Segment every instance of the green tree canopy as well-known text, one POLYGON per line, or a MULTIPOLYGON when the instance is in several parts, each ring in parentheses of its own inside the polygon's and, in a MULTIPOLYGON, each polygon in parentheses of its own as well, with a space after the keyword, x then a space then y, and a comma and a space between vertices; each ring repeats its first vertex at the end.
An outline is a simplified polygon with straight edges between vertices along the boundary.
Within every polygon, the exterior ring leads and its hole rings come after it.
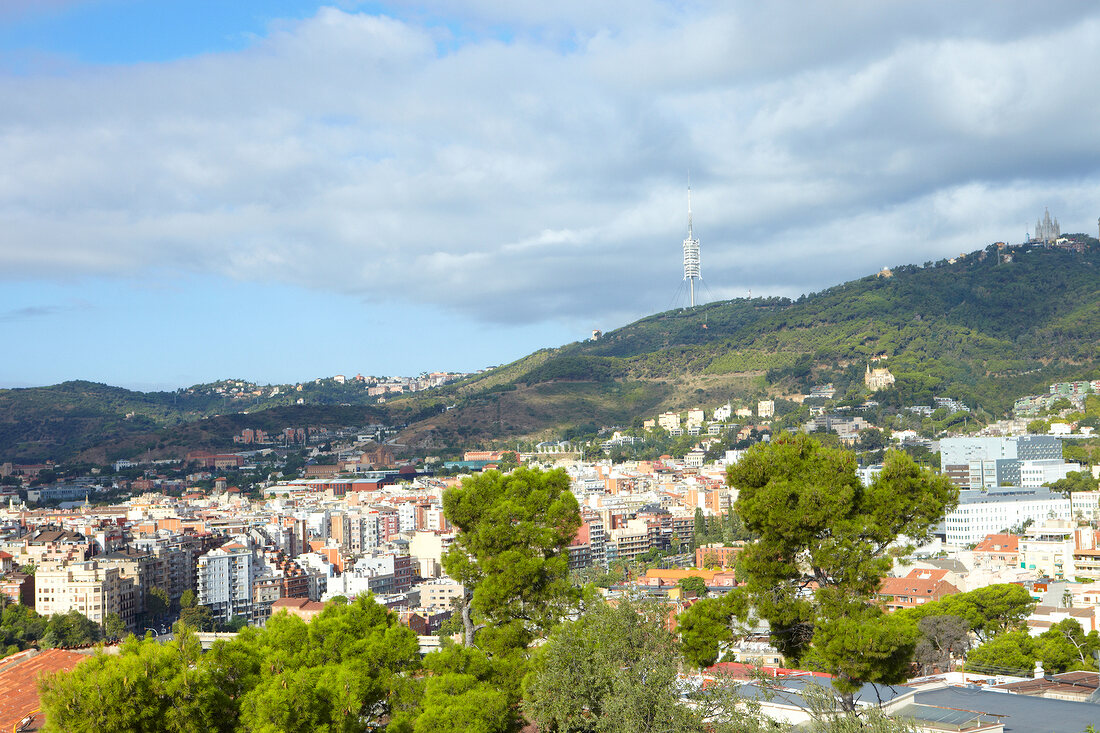
POLYGON ((41 639, 46 631, 48 619, 35 611, 32 607, 20 604, 12 604, 4 607, 0 616, 0 657, 22 650, 41 639))
POLYGON ((149 621, 156 621, 164 617, 168 612, 171 604, 168 594, 164 589, 158 587, 154 587, 146 594, 145 603, 145 612, 149 621))
POLYGON ((115 640, 124 638, 128 632, 127 628, 118 613, 111 613, 104 619, 103 630, 105 638, 109 640, 115 640))
POLYGON ((39 684, 50 731, 140 733, 147 731, 217 731, 266 732, 307 730, 328 733, 358 733, 377 728, 388 714, 391 696, 419 666, 417 635, 368 597, 344 605, 329 604, 310 624, 287 614, 275 614, 264 629, 246 628, 235 640, 216 642, 211 652, 204 654, 191 628, 177 624, 175 639, 167 644, 129 636, 116 656, 100 652, 71 672, 47 676, 39 684))
POLYGON ((921 619, 931 616, 956 616, 965 620, 973 632, 983 641, 1005 631, 1023 629, 1025 620, 1037 604, 1024 587, 1016 584, 994 584, 963 593, 953 594, 942 599, 898 612, 899 617, 908 619, 912 623, 918 623, 921 619))
POLYGON ((734 639, 733 628, 734 618, 745 622, 749 617, 747 596, 740 588, 719 597, 704 599, 693 604, 679 616, 677 630, 681 639, 683 656, 691 664, 700 668, 706 668, 718 661, 721 645, 734 639))
POLYGON ((967 656, 966 669, 983 673, 997 673, 1021 676, 1030 676, 1036 660, 1034 653, 1035 643, 1026 631, 1012 631, 999 634, 980 646, 970 651, 967 656))
POLYGON ((1090 471, 1077 471, 1073 472, 1068 472, 1065 478, 1056 481, 1049 484, 1051 491, 1056 491, 1068 495, 1074 492, 1097 491, 1100 487, 1100 479, 1095 478, 1090 471))
POLYGON ((622 598, 615 606, 602 603, 593 604, 578 620, 565 623, 553 632, 546 643, 537 650, 524 684, 524 712, 542 730, 566 732, 648 733, 652 731, 702 731, 702 722, 680 703, 677 679, 680 659, 674 637, 662 626, 663 614, 657 607, 639 606, 622 598))
POLYGON ((63 614, 55 614, 50 617, 47 623, 45 632, 41 639, 42 646, 49 648, 54 647, 65 647, 86 645, 99 641, 102 637, 100 626, 76 610, 63 614))
POLYGON ((569 479, 563 470, 544 472, 538 469, 520 468, 507 475, 492 470, 464 480, 461 486, 449 489, 443 496, 444 513, 459 532, 454 543, 442 560, 447 573, 465 585, 466 599, 463 610, 466 646, 474 644, 475 618, 483 625, 490 622, 500 631, 502 627, 516 627, 515 643, 524 647, 535 634, 553 627, 576 594, 568 581, 567 546, 572 542, 581 523, 578 503, 569 489, 569 479))
POLYGON ((887 451, 883 470, 866 488, 856 475, 856 460, 851 452, 824 447, 807 435, 781 435, 770 443, 756 446, 728 471, 728 482, 740 492, 735 508, 748 529, 759 537, 742 551, 739 567, 747 578, 746 589, 758 614, 769 622, 774 643, 787 658, 799 663, 813 647, 812 663, 836 675, 834 683, 852 706, 851 693, 864 681, 901 682, 916 639, 916 631, 900 621, 885 616, 872 601, 891 563, 884 550, 901 535, 917 541, 927 538, 931 528, 957 501, 957 491, 947 480, 917 466, 907 454, 895 450, 887 451))
POLYGON ((47 715, 47 732, 96 733, 109 730, 124 733, 173 733, 187 731, 233 731, 235 717, 232 702, 210 670, 202 662, 201 646, 193 633, 183 628, 173 641, 165 644, 130 637, 122 643, 118 655, 96 654, 72 671, 44 677, 39 683, 42 706, 47 715))
POLYGON ((452 645, 426 656, 423 665, 427 674, 415 683, 409 696, 416 701, 394 717, 387 730, 391 733, 505 733, 519 728, 516 704, 507 691, 514 685, 501 679, 491 659, 480 649, 452 645))
POLYGON ((699 576, 690 576, 681 579, 678 584, 681 590, 688 596, 701 598, 707 596, 707 586, 705 581, 699 576))

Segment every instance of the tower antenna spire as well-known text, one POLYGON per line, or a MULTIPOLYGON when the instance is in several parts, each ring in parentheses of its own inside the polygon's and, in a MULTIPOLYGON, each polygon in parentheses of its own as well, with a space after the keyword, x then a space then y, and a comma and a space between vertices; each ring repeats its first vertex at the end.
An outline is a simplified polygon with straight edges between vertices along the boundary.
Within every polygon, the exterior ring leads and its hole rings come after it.
POLYGON ((691 202, 691 187, 689 182, 687 193, 688 201, 687 199, 688 213, 688 239, 693 239, 693 234, 692 227, 693 229, 691 202))
POLYGON ((689 281, 690 291, 690 307, 695 308, 695 281, 701 279, 700 258, 700 248, 699 241, 693 236, 693 224, 691 204, 691 189, 689 180, 688 193, 688 232, 687 237, 683 242, 683 256, 684 278, 689 281))

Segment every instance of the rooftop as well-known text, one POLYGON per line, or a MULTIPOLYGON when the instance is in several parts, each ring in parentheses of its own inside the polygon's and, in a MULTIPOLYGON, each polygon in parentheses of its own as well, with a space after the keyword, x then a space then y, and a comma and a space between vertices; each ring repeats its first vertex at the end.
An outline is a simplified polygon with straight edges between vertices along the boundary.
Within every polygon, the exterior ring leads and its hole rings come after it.
MULTIPOLYGON (((53 649, 41 652, 31 650, 0 660, 0 731, 12 731, 24 719, 39 711, 39 699, 36 681, 41 674, 74 669, 87 655, 65 650, 53 649)), ((33 724, 24 730, 39 730, 45 719, 39 714, 33 724)))

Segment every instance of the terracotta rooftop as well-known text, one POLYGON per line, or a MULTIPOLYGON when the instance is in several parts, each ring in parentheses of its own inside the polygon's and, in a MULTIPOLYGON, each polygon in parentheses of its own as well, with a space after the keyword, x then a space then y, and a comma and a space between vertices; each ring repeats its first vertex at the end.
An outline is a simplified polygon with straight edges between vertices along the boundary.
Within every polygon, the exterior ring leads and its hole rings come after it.
POLYGON ((36 653, 31 650, 0 660, 0 731, 5 732, 15 730, 17 725, 26 718, 36 713, 34 721, 21 730, 39 730, 44 722, 44 718, 39 711, 39 697, 36 683, 40 675, 74 668, 82 661, 88 658, 85 654, 69 651, 52 649, 36 653))
POLYGON ((982 539, 974 548, 974 553, 1018 553, 1019 545, 1019 537, 1011 534, 991 534, 982 539))
POLYGON ((914 577, 912 573, 904 578, 885 578, 880 587, 879 593, 884 595, 899 596, 932 597, 957 592, 958 589, 951 584, 939 578, 932 578, 914 577))
POLYGON ((689 577, 699 577, 706 581, 712 580, 717 571, 713 570, 688 568, 684 569, 678 568, 668 569, 651 568, 645 573, 645 577, 650 578, 658 578, 674 580, 685 579, 689 577))
POLYGON ((325 603, 311 601, 306 598, 300 598, 284 597, 275 601, 272 605, 273 611, 279 609, 291 609, 314 610, 319 611, 324 609, 325 603))

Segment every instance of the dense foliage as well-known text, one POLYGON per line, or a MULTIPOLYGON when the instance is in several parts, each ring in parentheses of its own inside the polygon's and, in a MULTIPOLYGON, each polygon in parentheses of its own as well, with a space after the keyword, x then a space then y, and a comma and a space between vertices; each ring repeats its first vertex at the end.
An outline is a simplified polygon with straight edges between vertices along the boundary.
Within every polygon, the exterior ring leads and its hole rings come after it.
POLYGON ((578 502, 570 491, 570 480, 563 470, 547 472, 523 468, 506 475, 492 470, 464 480, 461 486, 449 489, 443 496, 444 515, 460 532, 442 562, 449 575, 463 583, 467 594, 463 609, 467 647, 474 643, 475 624, 491 623, 494 637, 510 637, 509 643, 524 647, 539 633, 547 631, 561 617, 575 593, 568 580, 568 556, 565 548, 572 542, 581 523, 578 502))
POLYGON ((901 618, 885 615, 873 600, 891 563, 884 550, 902 536, 918 541, 927 538, 931 528, 957 500, 957 490, 945 479, 920 468, 902 451, 888 451, 883 469, 866 488, 857 477, 854 456, 846 451, 826 448, 806 435, 784 435, 752 449, 728 471, 728 482, 740 491, 735 508, 749 530, 759 535, 739 557, 739 568, 747 580, 745 590, 756 613, 769 622, 773 643, 791 662, 808 664, 835 675, 834 685, 847 697, 864 682, 898 683, 905 678, 917 635, 901 618))
POLYGON ((0 617, 0 658, 33 646, 39 646, 45 648, 81 646, 91 644, 103 638, 103 631, 98 625, 76 610, 63 614, 54 614, 48 617, 40 615, 31 607, 19 604, 12 604, 4 607, 0 617))
POLYGON ((49 676, 40 681, 42 705, 48 720, 48 730, 75 733, 86 731, 279 731, 296 730, 353 732, 369 730, 388 716, 390 699, 420 663, 416 634, 398 623, 396 616, 365 597, 352 604, 331 604, 309 624, 294 616, 279 613, 262 629, 248 628, 231 642, 219 642, 205 655, 192 631, 179 625, 175 640, 166 644, 129 637, 116 655, 98 653, 73 671, 49 676))

